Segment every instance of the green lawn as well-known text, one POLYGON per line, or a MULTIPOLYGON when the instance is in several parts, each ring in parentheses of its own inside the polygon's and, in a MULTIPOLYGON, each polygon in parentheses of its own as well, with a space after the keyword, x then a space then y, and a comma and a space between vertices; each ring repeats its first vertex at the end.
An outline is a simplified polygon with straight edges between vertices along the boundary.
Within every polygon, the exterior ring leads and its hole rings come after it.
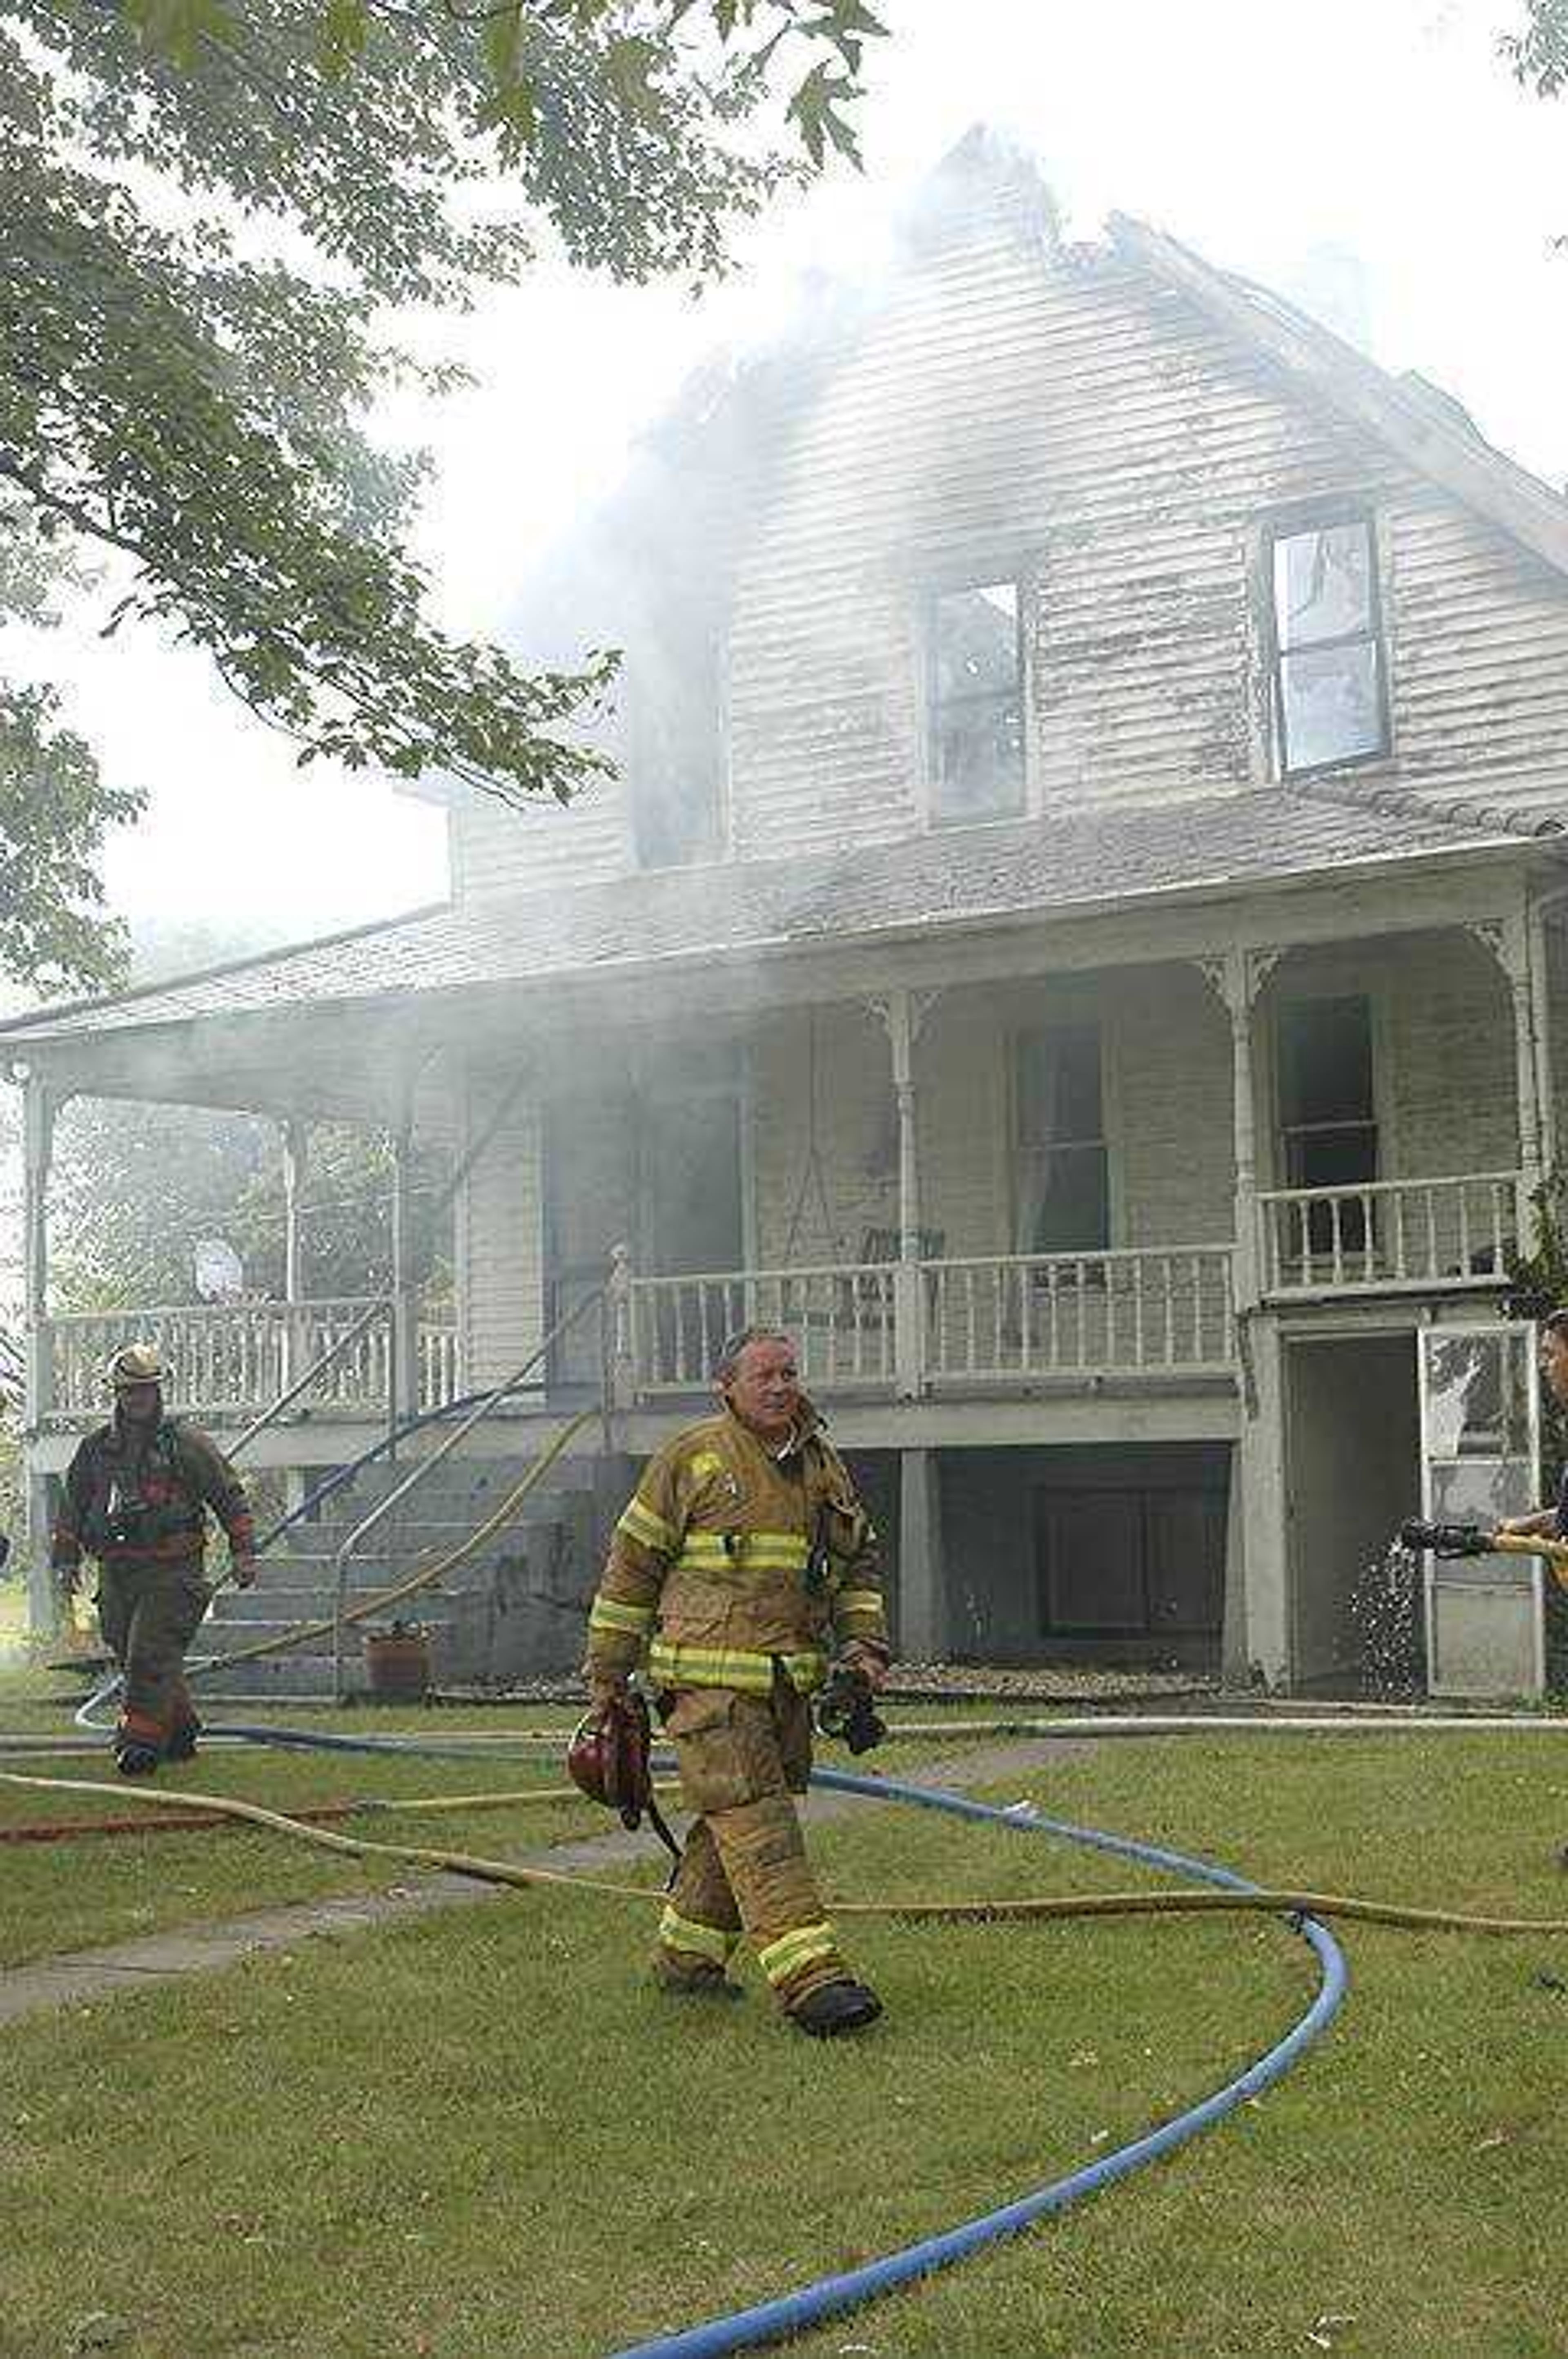
MULTIPOLYGON (((413 1870, 395 1859, 358 1861, 246 1827, 0 1846, 0 1965, 329 1894, 374 1890, 406 1880, 413 1870)), ((157 1791, 235 1795, 279 1810, 369 1798, 488 1794, 563 1784, 559 1755, 552 1746, 474 1759, 436 1759, 214 1748, 159 1775, 157 1791)), ((568 1802, 500 1811, 376 1814, 332 1823, 341 1833, 500 1854, 603 1830, 603 1813, 576 1798, 568 1802)), ((27 1789, 0 1782, 0 1827, 155 1813, 115 1778, 107 1747, 98 1756, 0 1756, 0 1771, 97 1783, 101 1795, 27 1789)), ((212 1707, 211 1716, 379 1735, 395 1729, 436 1739, 550 1720, 546 1713, 503 1720, 493 1712, 301 1713, 255 1706, 212 1707)), ((18 1694, 13 1680, 0 1692, 0 1726, 14 1734, 65 1732, 70 1712, 18 1694)))
MULTIPOLYGON (((48 2359, 93 2310, 123 2322, 122 2359, 583 2359, 801 2282, 962 2218, 1072 2168, 1215 2086, 1283 2031, 1314 1986, 1310 1953, 1272 1920, 1131 1920, 1047 1929, 856 1927, 854 1951, 889 2001, 889 2018, 863 2043, 817 2049, 776 2024, 751 1976, 746 2004, 709 2014, 662 2001, 641 1980, 642 1912, 602 1897, 528 1894, 17 2025, 0 2036, 0 2137, 5 2148, 4 2359, 48 2359)), ((1561 2124, 1568 1944, 1348 1930, 1353 1990, 1335 2031, 1278 2091, 1169 2162, 998 2253, 793 2345, 806 2354, 1200 2359, 1331 2350, 1378 2359, 1547 2359, 1568 2347, 1557 2253, 1566 2145, 1561 2124)), ((1013 1785, 1055 1813, 1211 1854, 1255 1876, 1516 1914, 1568 1911, 1554 1847, 1568 1829, 1568 1760, 1552 1737, 1198 1739, 1110 1744, 1013 1785)), ((827 1878, 839 1892, 1007 1894, 1130 1883, 1137 1871, 1044 1841, 908 1811, 867 1809, 816 1835, 827 1878)), ((361 1768, 268 1761, 249 1774, 330 1791, 363 1788, 361 1768)), ((199 1845, 263 1849, 249 1834, 132 1844, 162 1861, 199 1845)), ((75 1848, 74 1876, 101 1894, 112 1844, 75 1848)), ((422 1764, 415 1782, 434 1792, 450 1765, 422 1764)))

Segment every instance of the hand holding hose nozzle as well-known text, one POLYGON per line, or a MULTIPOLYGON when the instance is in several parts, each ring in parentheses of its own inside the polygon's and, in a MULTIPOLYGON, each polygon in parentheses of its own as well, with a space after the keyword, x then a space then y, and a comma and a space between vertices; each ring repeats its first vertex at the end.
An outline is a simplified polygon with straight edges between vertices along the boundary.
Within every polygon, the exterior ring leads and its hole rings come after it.
POLYGON ((1415 1551, 1429 1551, 1447 1560, 1489 1553, 1498 1536, 1481 1526, 1409 1519, 1400 1525, 1398 1536, 1400 1545, 1415 1551))
POLYGON ((1568 1541, 1541 1533, 1521 1532, 1476 1525, 1428 1522, 1411 1518, 1401 1524, 1397 1536, 1400 1545, 1416 1551, 1430 1551, 1440 1558, 1454 1559, 1495 1553, 1537 1555, 1546 1560, 1562 1587, 1568 1588, 1568 1541))

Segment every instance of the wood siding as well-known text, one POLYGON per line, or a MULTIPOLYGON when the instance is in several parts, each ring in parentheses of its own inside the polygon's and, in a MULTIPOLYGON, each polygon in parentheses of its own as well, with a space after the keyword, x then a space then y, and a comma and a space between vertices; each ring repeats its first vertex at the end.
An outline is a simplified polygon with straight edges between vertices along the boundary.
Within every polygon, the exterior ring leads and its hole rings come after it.
MULTIPOLYGON (((1379 516, 1392 690, 1393 757, 1351 775, 1538 811, 1568 800, 1568 584, 1210 319, 1152 270, 1110 255, 1055 250, 1003 219, 907 265, 831 366, 812 376, 791 419, 775 405, 773 465, 735 568, 727 696, 731 852, 741 857, 851 848, 928 825, 924 670, 926 601, 940 587, 1016 572, 1025 593, 1030 802, 1041 810, 1180 799, 1268 777, 1271 761, 1257 562, 1262 521, 1318 496, 1366 498, 1379 516)), ((629 867, 622 787, 525 819, 475 803, 454 824, 457 890, 476 897, 629 867)))
MULTIPOLYGON (((501 1383, 543 1335, 543 1173, 540 1123, 536 1106, 517 1104, 485 1149, 459 1193, 456 1240, 458 1314, 466 1382, 474 1389, 501 1383)), ((470 1093, 468 1137, 481 1136, 502 1095, 503 1083, 476 1080, 470 1093)))

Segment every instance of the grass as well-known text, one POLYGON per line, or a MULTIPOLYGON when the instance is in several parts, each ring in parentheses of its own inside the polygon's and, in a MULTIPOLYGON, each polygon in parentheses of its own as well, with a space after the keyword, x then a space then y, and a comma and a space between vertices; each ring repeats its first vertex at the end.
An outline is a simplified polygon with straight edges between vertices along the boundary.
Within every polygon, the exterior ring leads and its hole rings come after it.
MULTIPOLYGON (((0 1966, 331 1894, 375 1891, 406 1880, 414 1869, 395 1860, 356 1861, 248 1828, 0 1845, 0 1966)), ((357 1799, 482 1793, 561 1785, 560 1759, 554 1747, 491 1758, 430 1759, 214 1748, 158 1776, 158 1791, 236 1795, 279 1810, 357 1799)), ((378 1840, 504 1854, 603 1830, 603 1813, 575 1800, 503 1812, 362 1815, 336 1828, 378 1840)), ((103 1795, 33 1790, 0 1784, 0 1828, 146 1813, 114 1777, 106 1749, 99 1757, 6 1755, 0 1770, 95 1782, 103 1795)), ((432 1714, 287 1712, 259 1705, 212 1711, 212 1716, 365 1734, 401 1730, 438 1739, 478 1731, 501 1733, 495 1712, 453 1711, 432 1714)), ((38 1697, 37 1674, 0 1681, 0 1724, 12 1734, 60 1734, 70 1727, 70 1712, 38 1697)))
POLYGON ((25 1582, 17 1578, 0 1578, 0 1666, 9 1666, 25 1654, 27 1644, 27 1594, 25 1582))
MULTIPOLYGON (((582 1893, 454 1911, 16 2025, 0 2036, 5 2359, 49 2359, 92 2310, 121 2321, 120 2359, 585 2359, 868 2257, 1055 2177, 1219 2083, 1295 2019, 1315 1983, 1310 1953, 1274 1921, 1132 1920, 1054 1929, 854 1927, 853 1951, 888 1999, 889 2019, 863 2044, 810 2048, 773 2019, 753 1981, 745 2005, 707 2014, 662 2002, 640 1978, 644 1924, 622 1904, 582 1893)), ((1565 2347, 1556 2258, 1568 1945, 1347 1930, 1353 1991, 1334 2033, 1278 2091, 1167 2164, 982 2260, 801 2341, 801 2354, 1106 2359, 1137 2351, 1195 2359, 1332 2350, 1372 2359, 1544 2359, 1565 2347)), ((1568 1773, 1551 1737, 1469 1735, 1108 1743, 1009 1786, 1054 1813, 1217 1855, 1254 1876, 1545 1917, 1565 1907, 1553 1848, 1568 1826, 1568 1773)), ((853 1893, 1014 1893, 1137 1882, 1136 1870, 1047 1842, 911 1811, 863 1810, 813 1838, 828 1883, 853 1893)), ((112 1845, 74 1848, 76 1875, 96 1891, 112 1845)), ((265 1776, 314 1774, 319 1792, 341 1773, 272 1757, 265 1776)), ((168 1860, 183 1838, 132 1846, 168 1860)), ((191 1838, 230 1852, 252 1837, 191 1838)))

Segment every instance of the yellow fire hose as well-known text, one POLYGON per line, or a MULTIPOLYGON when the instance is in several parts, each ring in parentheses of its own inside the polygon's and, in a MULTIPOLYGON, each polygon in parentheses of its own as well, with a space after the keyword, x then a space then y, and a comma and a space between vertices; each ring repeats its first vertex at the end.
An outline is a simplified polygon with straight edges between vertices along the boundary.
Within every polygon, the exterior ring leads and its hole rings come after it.
MULTIPOLYGON (((1241 1911, 1347 1919, 1410 1930, 1558 1937, 1568 1935, 1568 1919, 1516 1919, 1409 1907, 1352 1896, 1273 1888, 1247 1891, 1129 1891, 986 1900, 900 1899, 832 1903, 838 1915, 914 1922, 1016 1922, 1135 1914, 1184 1914, 1241 1911)), ((200 1808, 354 1857, 384 1857, 510 1887, 557 1886, 663 1905, 663 1887, 641 1886, 427 1846, 389 1843, 334 1832, 239 1799, 150 1788, 0 1772, 0 1784, 131 1801, 155 1808, 200 1808)), ((575 1788, 531 1794, 529 1799, 581 1799, 575 1788)), ((466 1798, 438 1798, 440 1806, 460 1808, 466 1798)))

